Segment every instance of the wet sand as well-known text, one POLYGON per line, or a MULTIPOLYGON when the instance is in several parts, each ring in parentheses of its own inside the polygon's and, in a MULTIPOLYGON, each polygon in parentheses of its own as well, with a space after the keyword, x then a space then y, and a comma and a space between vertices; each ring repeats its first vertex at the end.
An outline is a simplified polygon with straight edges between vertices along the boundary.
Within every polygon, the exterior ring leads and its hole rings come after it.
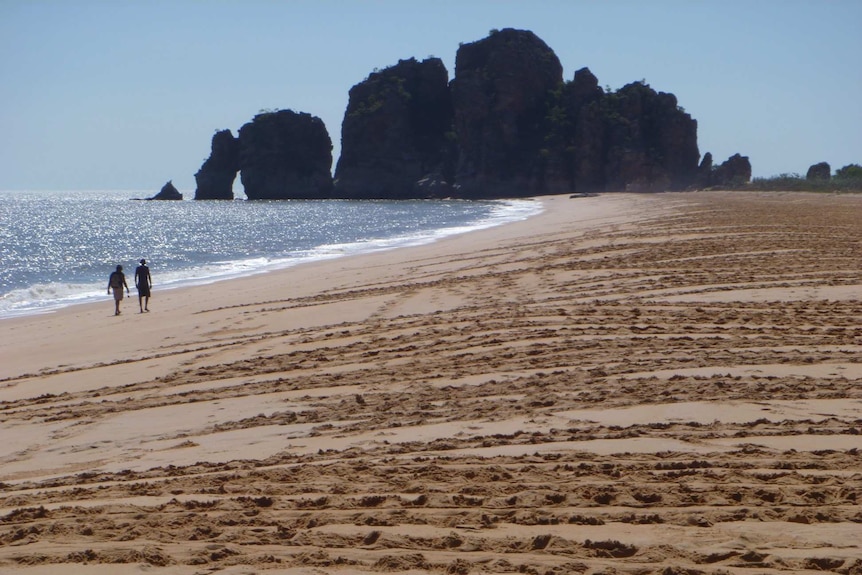
POLYGON ((526 221, 449 238, 429 245, 334 260, 191 289, 159 291, 157 276, 149 314, 138 314, 135 292, 115 318, 111 299, 40 316, 0 321, 0 573, 186 574, 221 573, 528 573, 537 574, 862 573, 862 195, 696 192, 672 194, 541 198, 546 211, 526 221))

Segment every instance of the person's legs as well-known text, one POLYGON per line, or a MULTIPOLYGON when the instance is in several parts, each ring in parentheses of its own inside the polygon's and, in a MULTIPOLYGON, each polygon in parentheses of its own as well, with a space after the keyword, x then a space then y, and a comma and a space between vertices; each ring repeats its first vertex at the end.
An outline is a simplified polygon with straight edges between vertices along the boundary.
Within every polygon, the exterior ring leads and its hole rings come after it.
POLYGON ((139 294, 139 303, 140 313, 143 313, 144 310, 143 305, 143 296, 139 294))
POLYGON ((148 306, 149 296, 145 296, 144 305, 144 311, 149 311, 148 308, 148 306))

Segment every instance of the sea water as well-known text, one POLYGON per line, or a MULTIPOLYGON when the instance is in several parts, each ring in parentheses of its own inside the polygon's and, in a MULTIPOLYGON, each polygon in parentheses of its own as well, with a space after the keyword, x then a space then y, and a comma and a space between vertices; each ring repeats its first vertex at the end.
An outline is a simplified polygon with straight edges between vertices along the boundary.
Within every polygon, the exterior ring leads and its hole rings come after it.
POLYGON ((337 200, 291 201, 132 201, 148 194, 123 191, 26 192, 0 190, 0 318, 42 313, 69 305, 104 299, 109 274, 120 264, 124 268, 129 286, 133 289, 134 270, 141 258, 147 259, 156 290, 200 284, 264 272, 311 261, 427 243, 446 236, 524 219, 542 210, 539 203, 531 200, 491 201, 343 201, 337 200))

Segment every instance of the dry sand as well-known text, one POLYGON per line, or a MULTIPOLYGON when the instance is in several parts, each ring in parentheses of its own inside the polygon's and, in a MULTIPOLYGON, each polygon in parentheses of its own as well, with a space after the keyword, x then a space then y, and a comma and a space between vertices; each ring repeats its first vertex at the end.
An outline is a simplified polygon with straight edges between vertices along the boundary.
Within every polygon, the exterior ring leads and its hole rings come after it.
POLYGON ((862 195, 711 193, 542 198, 546 212, 529 220, 417 247, 335 260, 193 289, 158 291, 158 276, 149 314, 137 314, 137 299, 123 301, 124 314, 114 318, 112 300, 36 317, 0 321, 0 573, 43 574, 363 573, 528 573, 535 574, 862 573, 862 195))

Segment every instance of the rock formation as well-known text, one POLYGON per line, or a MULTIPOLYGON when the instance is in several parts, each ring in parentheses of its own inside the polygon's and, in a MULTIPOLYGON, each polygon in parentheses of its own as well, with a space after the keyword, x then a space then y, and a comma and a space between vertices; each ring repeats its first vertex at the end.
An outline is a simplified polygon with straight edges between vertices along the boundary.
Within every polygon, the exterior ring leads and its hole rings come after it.
POLYGON ((336 195, 340 197, 428 197, 445 194, 464 198, 511 197, 553 193, 629 190, 647 191, 684 188, 695 183, 698 173, 697 123, 678 106, 674 95, 655 91, 643 82, 632 83, 615 92, 604 93, 589 68, 578 69, 572 82, 563 82, 561 64, 552 50, 532 32, 506 28, 476 42, 462 45, 457 52, 455 76, 451 83, 452 116, 448 119, 444 88, 445 71, 437 59, 420 63, 409 59, 375 74, 353 88, 342 131, 342 155, 336 171, 336 195), (418 94, 430 91, 417 91, 415 79, 423 68, 433 69, 432 97, 423 98, 422 108, 431 113, 420 129, 410 119, 418 94), (426 145, 420 149, 413 142, 420 138, 426 145))
POLYGON ((825 162, 820 162, 809 167, 806 176, 806 180, 815 180, 828 181, 831 177, 831 167, 829 163, 825 162))
POLYGON ((697 171, 697 179, 696 183, 698 188, 707 188, 710 186, 710 182, 714 168, 712 155, 710 152, 706 152, 703 157, 697 171))
POLYGON ((448 73, 440 58, 430 58, 420 62, 414 59, 402 60, 396 65, 374 73, 350 90, 348 107, 342 125, 342 152, 335 171, 336 194, 341 198, 399 198, 412 193, 415 186, 423 190, 416 195, 448 194, 443 165, 447 132, 451 130, 452 107, 448 84, 448 73))
POLYGON ((713 166, 713 157, 711 152, 705 153, 698 169, 694 185, 699 188, 734 188, 748 183, 751 179, 752 169, 748 158, 737 153, 718 166, 713 166))
POLYGON ((259 114, 233 138, 228 130, 214 136, 211 155, 198 173, 196 199, 232 197, 231 185, 238 170, 249 199, 326 198, 375 198, 398 199, 448 196, 472 199, 528 196, 555 193, 610 191, 655 191, 740 184, 751 180, 751 164, 738 153, 716 168, 709 153, 698 166, 697 122, 679 106, 675 95, 657 91, 641 80, 607 93, 587 67, 579 69, 569 83, 562 79, 562 66, 552 49, 530 31, 505 29, 458 48, 454 78, 449 83, 446 68, 438 58, 400 60, 396 65, 374 72, 351 89, 342 127, 342 145, 334 182, 330 175, 332 142, 321 120, 308 114, 285 111, 259 114))
POLYGON ((751 165, 747 156, 742 156, 737 153, 721 164, 713 169, 709 177, 708 184, 709 187, 736 187, 747 183, 751 180, 752 170, 751 165))
POLYGON ((210 199, 225 199, 229 200, 234 198, 232 186, 239 168, 239 145, 229 129, 216 132, 212 139, 210 156, 195 175, 196 185, 195 200, 210 199))
POLYGON ((290 110, 260 113, 250 122, 241 127, 236 139, 229 130, 218 131, 213 137, 210 156, 195 175, 197 186, 195 199, 233 199, 233 184, 239 171, 247 199, 298 199, 330 197, 332 188, 331 168, 332 162, 332 144, 325 127, 320 119, 304 113, 296 113, 290 110))
POLYGON ((597 77, 587 68, 582 68, 576 72, 572 81, 563 85, 555 95, 546 119, 548 136, 546 140, 550 159, 547 170, 548 191, 564 193, 571 191, 587 192, 603 190, 605 180, 604 168, 606 151, 604 122, 599 104, 604 99, 604 91, 599 86, 597 77))
POLYGON ((332 163, 332 143, 322 120, 307 113, 297 113, 289 110, 257 114, 253 120, 239 129, 239 165, 241 180, 248 199, 302 199, 331 197, 332 187, 331 167, 332 163))
POLYGON ((485 39, 461 45, 457 52, 455 76, 451 85, 454 108, 454 128, 457 139, 458 155, 455 176, 458 196, 469 198, 527 196, 543 192, 544 162, 542 151, 545 136, 544 125, 550 94, 562 84, 562 66, 553 51, 532 32, 509 29, 494 31, 485 39))
POLYGON ((657 92, 644 82, 633 82, 614 92, 608 92, 585 103, 576 113, 574 136, 568 140, 574 162, 572 187, 578 191, 656 191, 680 189, 690 186, 696 179, 700 154, 697 145, 697 123, 679 107, 673 94, 657 92))
POLYGON ((175 187, 172 183, 172 181, 168 181, 161 189, 159 193, 152 197, 146 200, 183 200, 183 196, 175 187))

